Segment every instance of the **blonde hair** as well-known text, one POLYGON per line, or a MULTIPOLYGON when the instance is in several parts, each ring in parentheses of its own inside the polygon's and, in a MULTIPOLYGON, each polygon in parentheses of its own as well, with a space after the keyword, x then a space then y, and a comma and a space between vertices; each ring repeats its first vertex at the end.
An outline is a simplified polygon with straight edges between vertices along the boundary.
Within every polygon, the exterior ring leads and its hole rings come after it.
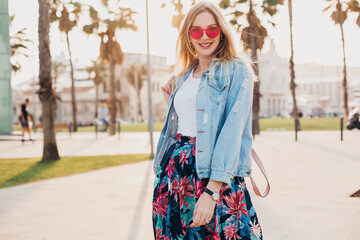
MULTIPOLYGON (((218 6, 211 2, 201 1, 192 6, 186 15, 181 25, 176 45, 176 54, 177 58, 175 64, 175 74, 179 82, 177 84, 181 85, 184 81, 184 77, 189 68, 197 59, 197 54, 194 46, 191 44, 191 40, 188 31, 193 23, 197 15, 204 12, 208 12, 213 15, 218 26, 220 27, 222 40, 220 40, 219 44, 214 54, 214 59, 216 62, 220 61, 224 63, 225 71, 228 71, 229 61, 237 59, 244 63, 249 69, 253 73, 250 63, 246 60, 237 56, 235 44, 230 24, 227 22, 218 6)), ((210 69, 209 77, 213 77, 211 73, 213 73, 215 69, 210 69)))

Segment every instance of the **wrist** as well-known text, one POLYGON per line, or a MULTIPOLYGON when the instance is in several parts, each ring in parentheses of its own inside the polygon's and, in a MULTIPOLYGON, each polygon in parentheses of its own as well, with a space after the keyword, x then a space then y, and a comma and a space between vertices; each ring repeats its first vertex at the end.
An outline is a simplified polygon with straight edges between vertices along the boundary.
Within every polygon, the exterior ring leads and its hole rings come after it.
POLYGON ((210 190, 214 192, 220 192, 221 187, 223 186, 223 182, 218 181, 210 180, 207 185, 206 187, 210 190))
POLYGON ((217 192, 212 191, 207 188, 205 188, 204 191, 205 194, 210 196, 212 200, 216 202, 220 197, 219 193, 217 192))

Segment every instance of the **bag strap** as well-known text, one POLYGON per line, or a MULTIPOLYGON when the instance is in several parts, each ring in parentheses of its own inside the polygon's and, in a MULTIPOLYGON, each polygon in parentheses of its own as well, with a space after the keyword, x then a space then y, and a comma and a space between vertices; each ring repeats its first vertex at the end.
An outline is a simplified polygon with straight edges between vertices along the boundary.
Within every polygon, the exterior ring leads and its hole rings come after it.
POLYGON ((260 192, 255 182, 255 181, 251 175, 250 178, 253 188, 253 190, 257 196, 264 198, 265 197, 269 194, 270 190, 270 186, 268 178, 264 167, 260 159, 254 149, 252 147, 252 156, 255 161, 259 167, 265 178, 267 182, 267 186, 265 191, 262 195, 260 192))

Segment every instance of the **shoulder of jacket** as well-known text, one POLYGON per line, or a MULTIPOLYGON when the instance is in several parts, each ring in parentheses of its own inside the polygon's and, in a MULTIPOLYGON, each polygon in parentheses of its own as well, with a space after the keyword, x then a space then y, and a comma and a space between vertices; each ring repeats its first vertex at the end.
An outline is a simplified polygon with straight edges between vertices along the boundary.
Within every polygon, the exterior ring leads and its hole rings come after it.
POLYGON ((245 76, 250 75, 251 75, 251 69, 248 68, 252 68, 251 67, 250 63, 246 60, 239 59, 235 59, 231 61, 232 67, 233 65, 233 70, 234 72, 238 71, 244 74, 245 76))
POLYGON ((250 63, 245 60, 239 59, 235 59, 231 61, 232 66, 231 83, 231 84, 236 86, 237 89, 241 87, 244 88, 249 88, 252 81, 252 71, 250 63), (235 83, 232 82, 236 81, 235 82, 235 83))

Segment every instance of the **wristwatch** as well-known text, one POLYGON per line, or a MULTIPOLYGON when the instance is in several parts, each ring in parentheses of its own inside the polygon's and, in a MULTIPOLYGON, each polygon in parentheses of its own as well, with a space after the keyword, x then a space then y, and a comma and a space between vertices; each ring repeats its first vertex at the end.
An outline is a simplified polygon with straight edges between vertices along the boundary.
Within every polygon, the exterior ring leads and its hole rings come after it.
POLYGON ((211 190, 207 188, 206 187, 204 191, 211 196, 211 198, 215 201, 217 201, 218 200, 220 196, 219 193, 211 191, 211 190))

